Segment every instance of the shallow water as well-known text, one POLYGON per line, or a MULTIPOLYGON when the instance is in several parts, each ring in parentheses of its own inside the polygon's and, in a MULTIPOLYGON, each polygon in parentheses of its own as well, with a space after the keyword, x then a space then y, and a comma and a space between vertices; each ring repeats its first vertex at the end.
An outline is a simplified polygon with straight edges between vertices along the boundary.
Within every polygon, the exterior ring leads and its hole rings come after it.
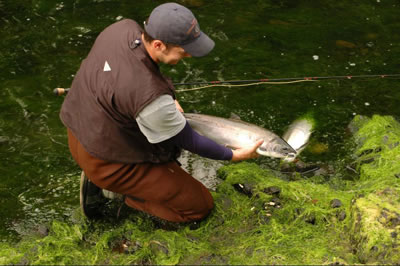
MULTIPOLYGON (((38 225, 53 219, 70 219, 71 213, 79 206, 78 187, 79 169, 69 155, 65 129, 57 116, 63 99, 52 96, 53 87, 69 87, 81 61, 86 55, 99 32, 108 25, 122 18, 132 18, 141 23, 155 6, 166 1, 129 1, 85 0, 66 1, 44 0, 22 1, 0 0, 0 34, 2 38, 0 53, 0 112, 0 166, 2 177, 0 181, 0 240, 7 241, 17 238, 38 225)), ((186 59, 177 66, 162 66, 163 71, 176 82, 193 81, 250 79, 338 75, 389 74, 399 72, 400 37, 399 0, 356 1, 258 0, 245 1, 221 0, 210 1, 198 0, 177 1, 192 9, 197 16, 202 30, 209 34, 216 42, 215 50, 207 57, 186 59)), ((268 128, 281 136, 292 120, 310 112, 318 123, 311 138, 310 149, 302 152, 302 160, 332 165, 347 156, 345 144, 348 137, 346 127, 355 114, 371 115, 378 114, 400 117, 398 79, 369 79, 330 80, 281 85, 268 85, 228 88, 216 87, 193 92, 180 92, 177 97, 186 112, 198 112, 227 117, 233 112, 244 120, 268 128)), ((279 161, 262 159, 258 163, 274 168, 279 161)), ((187 166, 190 170, 196 164, 204 165, 196 159, 187 159, 195 162, 187 166)), ((216 180, 203 177, 204 182, 213 186, 216 180)))

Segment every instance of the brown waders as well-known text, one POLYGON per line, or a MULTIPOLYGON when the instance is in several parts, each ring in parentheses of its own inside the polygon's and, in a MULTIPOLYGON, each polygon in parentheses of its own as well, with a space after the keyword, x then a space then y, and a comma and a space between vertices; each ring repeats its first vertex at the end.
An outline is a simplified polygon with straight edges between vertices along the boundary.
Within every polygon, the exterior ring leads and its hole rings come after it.
POLYGON ((91 156, 74 136, 68 128, 68 141, 70 151, 74 159, 92 182, 99 187, 120 194, 125 195, 125 203, 131 207, 172 222, 187 222, 199 220, 207 216, 213 207, 213 199, 206 187, 186 172, 175 162, 171 162, 160 164, 143 163, 137 164, 128 164, 108 162, 91 156))

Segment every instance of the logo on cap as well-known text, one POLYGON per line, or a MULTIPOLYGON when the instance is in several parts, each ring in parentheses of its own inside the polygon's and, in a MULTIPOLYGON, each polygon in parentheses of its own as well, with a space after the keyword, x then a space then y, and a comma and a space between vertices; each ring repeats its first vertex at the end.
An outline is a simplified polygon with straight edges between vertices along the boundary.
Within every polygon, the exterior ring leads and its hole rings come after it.
POLYGON ((191 23, 191 27, 188 30, 186 34, 188 34, 186 35, 192 34, 192 30, 193 32, 193 37, 197 38, 200 34, 200 28, 199 28, 197 20, 194 18, 191 23))

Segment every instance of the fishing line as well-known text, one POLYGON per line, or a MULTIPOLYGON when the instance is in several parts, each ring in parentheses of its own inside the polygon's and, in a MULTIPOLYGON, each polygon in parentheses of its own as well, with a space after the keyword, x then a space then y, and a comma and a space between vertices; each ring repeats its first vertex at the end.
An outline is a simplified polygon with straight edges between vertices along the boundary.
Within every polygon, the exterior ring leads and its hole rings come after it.
POLYGON ((281 84, 289 84, 303 82, 314 82, 318 80, 294 80, 296 81, 278 82, 267 82, 267 81, 251 83, 239 84, 216 84, 203 86, 190 89, 174 90, 177 92, 185 92, 198 90, 213 87, 239 87, 250 86, 266 84, 280 85, 281 84))
MULTIPOLYGON (((193 82, 175 83, 172 85, 176 86, 186 86, 203 85, 205 86, 190 89, 176 90, 176 92, 185 92, 198 90, 206 88, 215 87, 219 86, 222 87, 235 87, 250 86, 266 84, 276 85, 289 84, 293 83, 313 81, 326 80, 349 80, 363 78, 375 78, 398 79, 400 78, 400 74, 383 74, 379 75, 356 75, 334 76, 319 76, 311 77, 289 78, 277 78, 271 79, 263 78, 265 79, 242 80, 214 81, 193 82)), ((66 94, 69 90, 69 88, 57 88, 53 91, 55 95, 61 95, 66 94)))

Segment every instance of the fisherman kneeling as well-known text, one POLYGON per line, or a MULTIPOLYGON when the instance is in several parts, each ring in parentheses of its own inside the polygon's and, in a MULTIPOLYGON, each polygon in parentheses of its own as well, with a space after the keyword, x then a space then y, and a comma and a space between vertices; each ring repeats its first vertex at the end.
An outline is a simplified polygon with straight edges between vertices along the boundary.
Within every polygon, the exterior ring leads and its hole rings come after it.
POLYGON ((83 212, 89 219, 102 215, 103 189, 123 195, 126 205, 172 222, 186 222, 199 220, 208 215, 213 206, 213 199, 206 187, 183 170, 176 161, 182 148, 202 156, 218 160, 243 160, 257 157, 256 150, 262 143, 262 139, 250 147, 245 147, 233 151, 201 136, 192 130, 182 114, 183 110, 175 99, 173 84, 161 74, 158 63, 177 64, 182 58, 206 56, 213 48, 215 43, 201 31, 196 19, 190 10, 178 4, 168 3, 155 7, 144 26, 144 30, 133 20, 127 19, 114 23, 100 33, 87 57, 82 63, 62 106, 60 117, 67 129, 69 148, 74 159, 84 172, 81 179, 81 204, 83 212))

